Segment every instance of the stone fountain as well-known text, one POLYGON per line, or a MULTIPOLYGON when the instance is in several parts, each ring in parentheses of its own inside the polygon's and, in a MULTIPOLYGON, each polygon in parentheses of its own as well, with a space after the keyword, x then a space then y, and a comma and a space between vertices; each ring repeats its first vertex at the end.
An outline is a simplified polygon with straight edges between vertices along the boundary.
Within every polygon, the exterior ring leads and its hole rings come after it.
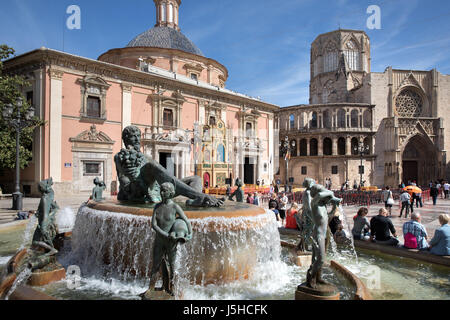
MULTIPOLYGON (((52 212, 58 209, 50 189, 42 199, 45 209, 45 223, 40 222, 33 246, 40 249, 41 254, 32 259, 24 258, 25 253, 19 253, 9 262, 15 274, 1 284, 4 292, 10 292, 20 272, 19 265, 34 269, 54 264, 53 273, 58 270, 59 264, 79 267, 82 275, 105 279, 119 279, 127 282, 150 280, 150 290, 140 296, 147 299, 183 299, 185 285, 204 286, 219 286, 250 279, 261 270, 261 266, 281 263, 281 248, 277 222, 272 212, 256 206, 242 203, 242 190, 235 194, 237 202, 202 194, 200 177, 177 179, 158 163, 142 154, 140 147, 141 132, 137 127, 131 126, 124 129, 122 137, 125 146, 114 158, 120 187, 117 200, 104 200, 102 196, 104 184, 97 180, 90 200, 80 206, 77 215, 75 225, 69 239, 63 235, 57 235, 52 226, 52 212), (161 275, 163 285, 157 291, 153 290, 158 270, 161 275), (59 240, 61 249, 59 254, 53 244, 59 240)), ((296 297, 303 299, 311 294, 327 298, 339 297, 336 288, 322 280, 321 274, 324 258, 323 222, 327 219, 326 204, 332 203, 335 211, 339 201, 320 186, 311 184, 307 190, 310 200, 307 204, 307 214, 315 225, 313 232, 313 263, 307 275, 307 281, 297 288, 296 297)), ((47 283, 64 279, 64 274, 48 279, 47 283)), ((51 185, 51 179, 43 184, 43 191, 46 184, 51 185)), ((31 297, 24 294, 22 298, 31 297)))

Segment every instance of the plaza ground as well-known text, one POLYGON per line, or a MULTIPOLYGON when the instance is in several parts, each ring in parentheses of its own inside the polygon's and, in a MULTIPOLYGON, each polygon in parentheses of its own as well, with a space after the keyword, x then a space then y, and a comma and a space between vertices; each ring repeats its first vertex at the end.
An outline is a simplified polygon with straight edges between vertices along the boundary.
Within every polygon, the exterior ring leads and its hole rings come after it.
MULTIPOLYGON (((436 206, 433 206, 431 200, 425 201, 422 208, 414 208, 414 210, 420 213, 422 218, 422 223, 425 227, 429 236, 428 241, 432 238, 436 229, 440 227, 438 219, 439 215, 450 212, 450 200, 439 198, 436 206)), ((12 202, 12 198, 4 198, 0 200, 0 230, 16 225, 25 224, 27 221, 16 221, 14 220, 17 215, 17 211, 11 210, 12 202)), ((69 207, 76 213, 80 205, 89 198, 90 194, 79 194, 79 195, 56 197, 56 201, 61 208, 69 207)), ((404 218, 406 217, 399 218, 400 208, 397 202, 392 209, 392 215, 391 219, 399 237, 400 242, 403 242, 402 225, 411 218, 404 218)), ((359 206, 343 206, 350 231, 353 225, 353 218, 357 213, 359 206)), ((36 210, 39 204, 40 198, 24 198, 23 205, 23 211, 36 210)), ((378 214, 378 210, 385 204, 377 204, 369 207, 368 219, 370 219, 378 214)), ((107 198, 116 198, 108 195, 107 198)))

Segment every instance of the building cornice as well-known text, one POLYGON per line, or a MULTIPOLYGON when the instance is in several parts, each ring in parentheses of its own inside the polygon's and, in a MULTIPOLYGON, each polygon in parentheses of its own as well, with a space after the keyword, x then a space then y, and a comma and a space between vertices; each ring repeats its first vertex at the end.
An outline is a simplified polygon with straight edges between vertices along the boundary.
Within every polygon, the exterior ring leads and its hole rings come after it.
POLYGON ((176 91, 181 90, 184 95, 189 95, 208 100, 213 100, 222 103, 227 103, 240 106, 245 105, 258 108, 260 111, 270 113, 276 112, 281 107, 271 104, 242 95, 224 91, 219 88, 217 90, 189 83, 159 75, 141 71, 105 62, 95 60, 45 48, 41 48, 4 61, 4 69, 5 73, 14 74, 21 74, 33 71, 37 69, 47 67, 56 68, 60 70, 67 69, 66 73, 72 71, 76 73, 95 74, 104 78, 109 81, 122 82, 130 83, 136 86, 140 85, 151 88, 160 87, 166 90, 176 91))
POLYGON ((337 108, 354 107, 375 108, 376 105, 363 103, 352 103, 342 102, 344 103, 340 103, 318 104, 310 104, 298 105, 283 107, 278 110, 277 113, 282 113, 286 111, 289 111, 303 109, 315 109, 313 108, 321 109, 332 108, 336 107, 337 108))
POLYGON ((149 47, 126 47, 124 48, 119 48, 111 49, 104 53, 99 56, 97 60, 102 61, 108 57, 106 56, 120 56, 125 54, 129 54, 138 53, 143 55, 145 51, 145 55, 151 57, 156 55, 151 53, 158 53, 158 55, 164 55, 168 57, 175 57, 200 62, 206 65, 212 65, 220 70, 224 73, 226 79, 228 79, 228 69, 223 65, 216 60, 176 49, 167 48, 149 47))

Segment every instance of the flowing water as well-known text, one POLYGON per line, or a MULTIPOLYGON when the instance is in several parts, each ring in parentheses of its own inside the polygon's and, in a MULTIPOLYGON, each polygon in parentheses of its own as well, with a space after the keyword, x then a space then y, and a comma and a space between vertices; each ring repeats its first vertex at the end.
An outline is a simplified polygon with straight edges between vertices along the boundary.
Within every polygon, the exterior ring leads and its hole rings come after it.
POLYGON ((36 215, 32 215, 28 222, 28 223, 23 234, 23 238, 21 246, 19 247, 19 251, 20 250, 26 247, 30 244, 31 238, 34 232, 36 225, 38 221, 36 215))
POLYGON ((75 215, 73 211, 70 207, 65 207, 57 212, 56 217, 56 223, 58 231, 58 233, 63 233, 72 231, 73 228, 75 224, 75 215))
MULTIPOLYGON (((175 268, 175 285, 176 297, 180 299, 215 299, 219 300, 234 299, 286 299, 293 300, 296 286, 305 280, 307 268, 294 265, 288 250, 279 247, 280 238, 275 221, 258 226, 258 221, 251 221, 257 226, 251 234, 237 227, 248 222, 241 218, 231 219, 214 219, 218 221, 191 221, 199 235, 186 244, 179 246, 175 268), (209 254, 207 260, 222 265, 235 266, 234 275, 238 280, 234 281, 211 283, 201 283, 206 278, 200 264, 196 263, 205 255, 205 248, 225 254, 209 254), (239 263, 231 254, 237 245, 244 250, 255 250, 256 262, 253 269, 248 273, 238 268, 239 263), (216 223, 219 231, 211 238, 200 236, 209 232, 209 226, 212 222, 216 223), (226 231, 225 226, 229 223, 236 227, 234 231, 226 231)), ((89 215, 83 206, 78 213, 72 239, 60 254, 60 260, 66 268, 71 265, 78 265, 81 270, 81 280, 74 286, 70 279, 35 289, 63 299, 139 299, 138 295, 147 289, 148 281, 140 273, 149 272, 148 268, 151 264, 151 253, 154 234, 150 225, 150 218, 101 212, 89 215)), ((408 259, 379 254, 369 251, 358 250, 358 259, 350 249, 337 246, 329 253, 331 258, 340 262, 364 281, 375 299, 450 299, 449 269, 408 259), (373 281, 374 269, 380 281, 373 281)), ((20 232, 0 233, 0 265, 7 262, 23 242, 25 228, 20 232)), ((324 278, 333 283, 344 293, 343 298, 350 298, 351 294, 345 289, 346 282, 325 269, 324 278)), ((281 240, 296 243, 297 236, 281 236, 281 240)))
POLYGON ((9 300, 10 295, 15 291, 17 287, 28 280, 29 277, 31 276, 32 272, 31 268, 26 267, 22 272, 21 271, 15 280, 13 284, 9 290, 5 297, 5 300, 9 300))

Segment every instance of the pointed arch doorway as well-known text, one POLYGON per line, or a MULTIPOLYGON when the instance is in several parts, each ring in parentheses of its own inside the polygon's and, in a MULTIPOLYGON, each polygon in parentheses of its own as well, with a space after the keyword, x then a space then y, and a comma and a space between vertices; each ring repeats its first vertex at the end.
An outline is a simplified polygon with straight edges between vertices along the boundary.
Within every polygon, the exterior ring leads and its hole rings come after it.
POLYGON ((402 155, 402 180, 405 184, 409 181, 415 181, 420 185, 424 186, 428 184, 429 181, 438 179, 437 172, 438 168, 437 161, 438 155, 433 143, 425 137, 421 135, 415 135, 409 140, 404 149, 402 155))

